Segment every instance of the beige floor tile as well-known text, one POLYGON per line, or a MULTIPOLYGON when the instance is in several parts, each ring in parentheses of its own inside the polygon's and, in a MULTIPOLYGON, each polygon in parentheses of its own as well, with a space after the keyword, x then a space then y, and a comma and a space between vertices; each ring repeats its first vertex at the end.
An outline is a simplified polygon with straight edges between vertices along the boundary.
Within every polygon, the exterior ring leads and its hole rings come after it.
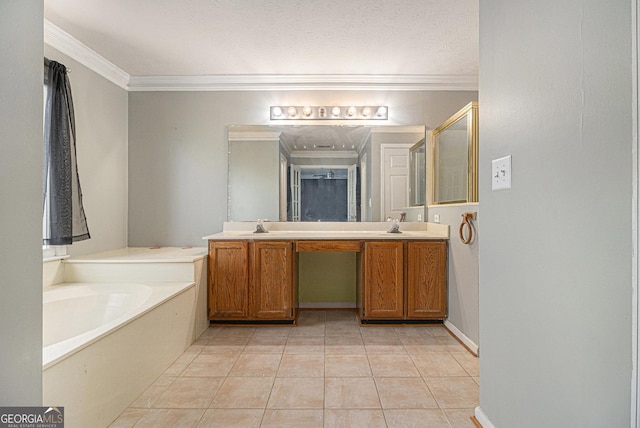
POLYGON ((324 354, 325 350, 324 337, 312 336, 314 337, 296 336, 290 335, 284 350, 284 354, 324 354))
POLYGON ((261 427, 262 428, 323 428, 323 410, 297 410, 293 409, 279 410, 272 410, 268 409, 265 412, 261 427))
POLYGON ((271 326, 267 325, 257 326, 254 332, 254 336, 267 337, 280 336, 287 337, 290 333, 290 332, 294 327, 287 325, 275 325, 271 326))
POLYGON ((263 345, 268 346, 283 346, 287 343, 288 335, 270 335, 272 334, 265 335, 261 334, 263 331, 258 331, 248 340, 247 346, 263 345))
POLYGON ((429 326, 416 325, 414 326, 405 325, 403 326, 399 326, 393 328, 395 332, 398 337, 434 337, 429 326))
POLYGON ((324 405, 324 378, 276 378, 271 393, 267 406, 268 409, 323 409, 324 405))
POLYGON ((420 428, 424 427, 433 428, 450 428, 450 425, 441 410, 437 409, 390 409, 384 411, 387 423, 390 428, 420 428))
POLYGON ((363 336, 363 339, 365 346, 403 346, 399 338, 394 336, 363 336))
POLYGON ((439 343, 432 345, 404 345, 406 352, 411 355, 431 353, 443 353, 448 352, 446 346, 439 343))
POLYGON ((265 410, 261 409, 208 409, 205 412, 201 420, 197 426, 199 428, 259 428, 265 410))
POLYGON ((379 399, 373 378, 355 377, 350 378, 325 378, 325 408, 330 409, 375 409, 381 407, 379 399))
POLYGON ((379 337, 393 337, 397 338, 394 327, 392 326, 369 325, 365 325, 360 328, 361 333, 364 338, 379 337))
POLYGON ((376 385, 383 409, 404 409, 408 408, 417 409, 428 408, 438 408, 437 403, 428 388, 423 379, 419 378, 375 378, 376 385))
POLYGON ((253 326, 244 326, 240 325, 238 326, 224 325, 226 326, 221 326, 218 332, 214 337, 249 337, 253 335, 257 328, 253 326))
POLYGON ((218 343, 215 344, 210 344, 202 348, 202 349, 199 355, 208 354, 225 354, 223 355, 233 354, 238 355, 242 353, 246 345, 229 345, 218 343))
POLYGON ((171 384, 153 403, 153 408, 207 408, 224 380, 223 378, 198 377, 181 377, 174 380, 171 384))
POLYGON ((452 428, 474 428, 477 426, 471 421, 471 417, 474 416, 474 409, 445 409, 444 412, 452 428))
POLYGON ((366 355, 366 350, 364 346, 354 346, 344 345, 346 346, 338 345, 332 345, 328 346, 325 346, 325 355, 366 355))
POLYGON ((221 386, 213 398, 210 408, 234 408, 239 409, 246 408, 263 409, 267 404, 274 380, 273 378, 253 377, 228 377, 221 386))
POLYGON ((451 376, 468 376, 467 372, 462 367, 450 353, 430 353, 426 354, 412 355, 411 357, 413 360, 420 373, 424 377, 451 376))
POLYGON ((164 392, 174 381, 177 377, 169 376, 161 376, 129 406, 131 407, 136 408, 150 408, 153 404, 164 392))
POLYGON ((288 354, 283 356, 277 373, 277 377, 323 377, 325 368, 325 358, 324 354, 288 354))
POLYGON ((283 354, 285 345, 276 345, 272 346, 268 345, 247 345, 242 352, 245 354, 283 354))
POLYGON ((479 386, 469 377, 435 377, 431 378, 426 378, 425 381, 440 407, 444 409, 449 408, 475 408, 479 403, 479 386))
POLYGON ((406 346, 437 346, 442 347, 447 346, 442 344, 438 338, 431 336, 401 336, 399 338, 402 344, 406 346))
POLYGON ((363 346, 364 343, 360 335, 352 336, 337 335, 335 336, 327 336, 325 339, 325 346, 363 346))
POLYGON ((235 336, 222 336, 218 335, 209 340, 207 346, 223 345, 224 346, 234 345, 237 346, 245 345, 250 341, 251 336, 247 335, 235 336))
POLYGON ((131 428, 150 410, 139 408, 128 408, 113 422, 109 426, 109 428, 131 428))
POLYGON ((330 311, 325 311, 325 317, 327 322, 338 321, 345 321, 356 322, 357 318, 356 317, 355 310, 334 310, 330 311))
POLYGON ((336 428, 386 428, 387 426, 383 412, 378 409, 374 410, 360 409, 326 409, 324 415, 325 427, 336 428))
POLYGON ((479 376, 479 359, 470 353, 468 352, 456 352, 451 354, 456 360, 465 370, 470 376, 475 377, 479 376))
POLYGON ((228 376, 259 377, 275 377, 282 356, 279 354, 241 354, 238 358, 228 376))
POLYGON ((476 384, 480 385, 480 377, 472 377, 472 378, 476 384))
POLYGON ((409 355, 379 355, 373 354, 368 356, 369 361, 374 377, 419 377, 420 375, 413 361, 409 355))
POLYGON ((451 335, 447 329, 443 326, 439 325, 441 326, 430 326, 428 327, 432 335, 436 336, 437 337, 451 337, 451 335))
POLYGON ((172 427, 189 428, 196 427, 205 410, 203 409, 175 409, 149 409, 139 420, 134 427, 139 428, 149 428, 172 427))
POLYGON ((400 355, 398 354, 409 355, 405 349, 402 345, 365 345, 365 350, 368 355, 376 354, 380 354, 391 355, 389 354, 400 355))
POLYGON ((222 377, 227 376, 240 355, 236 354, 199 354, 181 375, 183 376, 199 376, 222 377))
POLYGON ((371 377, 372 374, 368 359, 366 355, 325 355, 325 377, 371 377))
POLYGON ((196 358, 196 354, 186 354, 188 355, 183 354, 162 374, 165 376, 177 376, 181 374, 183 370, 187 368, 190 363, 196 358))
POLYGON ((438 336, 437 338, 445 347, 447 351, 452 352, 468 352, 460 342, 458 342, 454 337, 450 336, 438 336))

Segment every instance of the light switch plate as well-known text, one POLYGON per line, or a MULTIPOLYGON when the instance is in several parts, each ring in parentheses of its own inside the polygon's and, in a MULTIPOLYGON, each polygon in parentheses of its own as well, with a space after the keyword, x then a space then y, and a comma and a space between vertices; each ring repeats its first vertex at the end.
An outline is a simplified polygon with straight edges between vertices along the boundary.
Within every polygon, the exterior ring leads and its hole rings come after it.
POLYGON ((434 223, 440 223, 440 215, 438 214, 434 214, 434 223))
POLYGON ((492 160, 492 190, 496 190, 511 189, 511 155, 500 158, 492 160))

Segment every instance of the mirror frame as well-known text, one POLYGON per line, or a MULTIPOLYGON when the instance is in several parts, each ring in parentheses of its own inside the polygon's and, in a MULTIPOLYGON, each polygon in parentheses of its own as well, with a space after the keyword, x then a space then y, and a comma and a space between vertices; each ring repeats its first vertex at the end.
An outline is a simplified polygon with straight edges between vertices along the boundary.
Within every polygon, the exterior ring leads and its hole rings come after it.
POLYGON ((426 189, 427 185, 427 150, 426 137, 422 139, 409 149, 410 156, 409 175, 409 206, 412 207, 424 206, 426 202, 427 193, 426 189), (422 172, 417 164, 418 163, 414 157, 421 148, 424 148, 424 158, 422 164, 422 172), (419 180, 422 182, 422 192, 418 192, 415 187, 419 180), (419 172, 424 173, 420 176, 419 172))
POLYGON ((478 102, 471 102, 449 118, 434 130, 432 134, 431 145, 431 185, 431 204, 436 205, 443 205, 448 204, 478 202, 478 102), (439 135, 460 120, 467 120, 467 194, 465 200, 443 201, 437 201, 436 196, 438 183, 437 178, 437 173, 439 165, 436 156, 436 149, 439 142, 439 135))

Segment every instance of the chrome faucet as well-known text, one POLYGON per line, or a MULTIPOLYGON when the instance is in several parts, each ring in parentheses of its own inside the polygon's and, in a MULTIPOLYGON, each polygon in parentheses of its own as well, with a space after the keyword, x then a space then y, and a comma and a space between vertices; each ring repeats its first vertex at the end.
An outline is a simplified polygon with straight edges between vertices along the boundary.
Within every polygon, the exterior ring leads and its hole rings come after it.
POLYGON ((386 232, 389 233, 403 233, 399 230, 400 224, 400 220, 396 219, 392 219, 394 220, 391 220, 391 228, 386 232))
POLYGON ((268 233, 268 232, 264 227, 264 223, 263 219, 257 219, 256 228, 256 230, 252 233, 268 233))

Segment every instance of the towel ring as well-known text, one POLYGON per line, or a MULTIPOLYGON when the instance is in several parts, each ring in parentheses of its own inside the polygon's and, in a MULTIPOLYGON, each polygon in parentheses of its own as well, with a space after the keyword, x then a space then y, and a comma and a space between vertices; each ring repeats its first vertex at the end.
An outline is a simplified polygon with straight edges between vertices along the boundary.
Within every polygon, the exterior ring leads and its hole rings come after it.
POLYGON ((459 231, 459 235, 461 240, 465 245, 469 245, 473 239, 473 227, 469 220, 475 220, 476 216, 476 212, 467 212, 461 215, 463 219, 459 231), (464 231, 466 225, 468 229, 468 238, 464 238, 464 231))

